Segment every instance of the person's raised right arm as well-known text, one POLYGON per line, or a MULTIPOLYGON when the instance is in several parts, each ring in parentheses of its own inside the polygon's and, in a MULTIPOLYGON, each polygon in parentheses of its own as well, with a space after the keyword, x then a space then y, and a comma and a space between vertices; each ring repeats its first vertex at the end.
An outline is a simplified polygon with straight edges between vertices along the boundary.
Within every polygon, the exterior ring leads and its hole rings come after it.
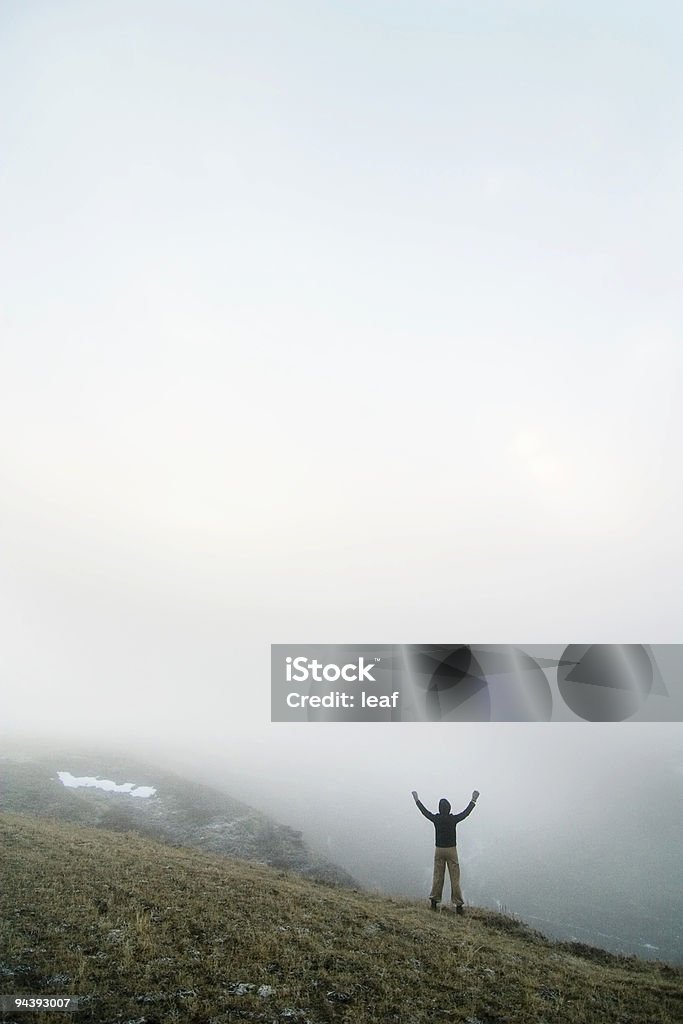
POLYGON ((480 795, 479 791, 474 790, 472 794, 471 800, 467 807, 463 811, 458 814, 454 815, 456 822, 459 822, 465 819, 474 810, 477 800, 480 795))

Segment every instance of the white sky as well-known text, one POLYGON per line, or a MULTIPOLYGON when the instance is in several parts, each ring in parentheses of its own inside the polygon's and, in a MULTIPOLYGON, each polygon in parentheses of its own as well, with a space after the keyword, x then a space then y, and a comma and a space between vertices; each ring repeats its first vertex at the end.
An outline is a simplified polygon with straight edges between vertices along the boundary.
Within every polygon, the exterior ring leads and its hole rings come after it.
POLYGON ((269 643, 298 641, 680 642, 681 514, 681 117, 680 4, 367 0, 360 2, 8 2, 0 10, 1 222, 0 516, 3 725, 6 732, 79 732, 213 743, 272 743, 290 733, 269 725, 269 643))

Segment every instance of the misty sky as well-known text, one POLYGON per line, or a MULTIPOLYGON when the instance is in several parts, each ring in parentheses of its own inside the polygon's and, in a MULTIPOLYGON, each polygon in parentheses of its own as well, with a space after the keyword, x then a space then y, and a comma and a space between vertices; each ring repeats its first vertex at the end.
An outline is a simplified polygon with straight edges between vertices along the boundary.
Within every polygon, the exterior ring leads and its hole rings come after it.
POLYGON ((181 763, 219 758, 269 810, 287 785, 297 824, 317 801, 362 793, 362 817, 416 787, 433 802, 443 787, 462 805, 476 784, 500 821, 539 775, 544 781, 537 819, 574 805, 602 765, 604 792, 626 805, 632 782, 653 765, 670 767, 680 794, 680 726, 513 727, 269 725, 270 642, 680 642, 682 143, 681 5, 677 3, 406 0, 347 2, 97 2, 6 0, 0 13, 1 370, 0 375, 0 610, 2 614, 2 734, 130 738, 139 749, 168 748, 181 763))

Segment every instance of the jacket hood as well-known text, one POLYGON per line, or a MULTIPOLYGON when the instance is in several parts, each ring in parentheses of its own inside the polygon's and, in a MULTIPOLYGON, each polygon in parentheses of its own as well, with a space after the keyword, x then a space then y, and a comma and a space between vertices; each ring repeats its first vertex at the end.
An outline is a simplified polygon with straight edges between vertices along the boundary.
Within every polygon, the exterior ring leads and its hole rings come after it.
POLYGON ((443 798, 439 802, 439 813, 445 815, 449 814, 451 811, 451 804, 447 799, 443 798))

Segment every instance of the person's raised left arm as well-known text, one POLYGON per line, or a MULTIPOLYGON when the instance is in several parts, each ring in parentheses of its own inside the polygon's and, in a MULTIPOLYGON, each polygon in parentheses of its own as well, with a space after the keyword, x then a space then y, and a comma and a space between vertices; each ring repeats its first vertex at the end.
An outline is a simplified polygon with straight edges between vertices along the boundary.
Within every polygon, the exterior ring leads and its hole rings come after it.
POLYGON ((431 821, 434 822, 436 816, 425 807, 419 799, 417 791, 412 791, 412 795, 416 805, 423 815, 431 821))

